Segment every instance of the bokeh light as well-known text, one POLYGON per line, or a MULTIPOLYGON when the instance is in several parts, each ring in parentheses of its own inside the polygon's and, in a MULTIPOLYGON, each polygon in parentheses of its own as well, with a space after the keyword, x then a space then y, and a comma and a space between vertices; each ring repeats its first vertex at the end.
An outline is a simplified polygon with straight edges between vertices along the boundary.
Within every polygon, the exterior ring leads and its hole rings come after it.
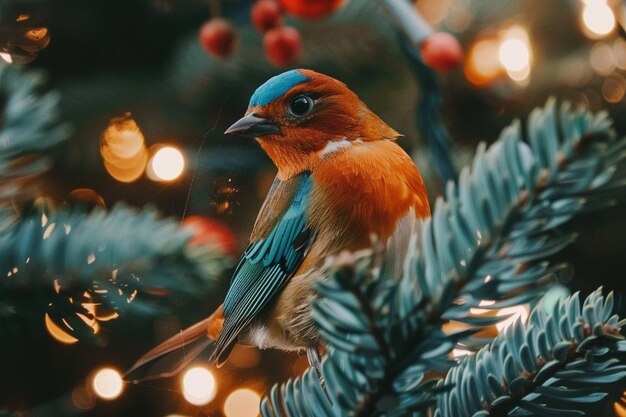
POLYGON ((474 44, 470 46, 465 66, 465 75, 472 84, 480 86, 488 86, 501 77, 505 75, 519 84, 524 85, 528 82, 530 76, 533 58, 528 32, 521 26, 515 25, 495 33, 490 33, 486 35, 479 36, 474 44))
POLYGON ((532 62, 532 54, 527 31, 522 26, 514 26, 504 31, 498 51, 498 55, 500 62, 510 78, 515 81, 520 82, 526 81, 530 75, 530 70, 532 62))
POLYGON ((144 136, 136 122, 131 116, 130 113, 126 113, 124 116, 112 118, 109 124, 102 134, 100 151, 104 161, 105 168, 112 177, 121 182, 132 182, 138 179, 144 173, 148 158, 148 153, 144 141, 144 136))
POLYGON ((124 385, 121 374, 116 370, 112 368, 102 368, 93 376, 92 386, 97 396, 106 400, 112 400, 120 396, 124 389, 124 385))
POLYGON ((613 52, 615 63, 618 68, 622 70, 626 70, 626 40, 621 38, 617 38, 614 42, 613 47, 613 52))
POLYGON ((584 6, 582 13, 582 22, 589 35, 593 37, 599 37, 604 36, 610 33, 614 30, 616 23, 615 15, 612 10, 605 1, 599 0, 589 0, 584 6))
POLYGON ((603 75, 607 75, 613 72, 615 68, 615 59, 612 47, 607 44, 603 42, 598 42, 591 48, 590 55, 590 61, 593 68, 598 74, 603 75))
POLYGON ((483 38, 470 47, 465 67, 465 73, 469 81, 476 85, 486 85, 499 76, 502 70, 498 57, 498 39, 494 37, 490 38, 483 38))
POLYGON ((215 398, 217 391, 217 386, 216 381, 212 373, 208 370, 202 367, 194 367, 185 372, 182 380, 183 396, 188 402, 194 405, 205 405, 215 398))
POLYGON ((81 385, 73 390, 71 394, 71 399, 74 406, 80 410, 88 410, 94 407, 95 404, 95 400, 91 392, 83 385, 81 385))
POLYGON ((520 39, 511 38, 502 42, 499 48, 499 57, 502 64, 507 70, 514 71, 520 71, 529 64, 530 54, 527 45, 520 39))
POLYGON ((148 165, 147 174, 149 178, 155 181, 161 181, 166 182, 174 180, 180 176, 183 172, 185 167, 185 160, 181 151, 175 147, 171 146, 159 146, 152 156, 148 165))
POLYGON ((229 395, 224 404, 224 412, 227 417, 255 417, 259 415, 259 406, 261 399, 260 395, 251 389, 243 388, 245 389, 238 389, 234 391, 229 395))
POLYGON ((608 102, 614 104, 618 103, 622 101, 626 92, 626 81, 622 75, 618 74, 614 74, 604 80, 602 87, 602 94, 604 99, 608 102))
POLYGON ((56 340, 61 343, 66 344, 73 344, 78 342, 78 339, 69 334, 54 322, 46 312, 45 317, 45 322, 46 328, 49 334, 56 340))

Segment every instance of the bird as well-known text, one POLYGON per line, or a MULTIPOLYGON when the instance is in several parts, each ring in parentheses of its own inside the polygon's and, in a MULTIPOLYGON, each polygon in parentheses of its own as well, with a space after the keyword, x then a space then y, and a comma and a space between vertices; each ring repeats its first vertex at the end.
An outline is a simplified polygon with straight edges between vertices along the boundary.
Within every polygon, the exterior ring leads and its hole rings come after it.
POLYGON ((277 174, 262 205, 250 236, 250 241, 234 271, 224 302, 207 318, 172 337, 140 358, 126 374, 126 380, 148 379, 153 376, 170 376, 180 371, 202 352, 208 349, 211 362, 221 367, 236 344, 295 351, 306 351, 311 364, 319 366, 321 338, 311 315, 311 301, 315 296, 314 283, 323 277, 322 271, 326 260, 343 252, 371 248, 375 239, 390 246, 406 245, 408 232, 430 215, 427 193, 422 177, 411 158, 395 141, 400 135, 373 112, 341 81, 310 69, 293 69, 274 76, 258 87, 251 97, 245 115, 226 130, 225 134, 254 138, 276 166, 277 174), (181 348, 185 351, 182 359, 165 371, 150 371, 152 365, 181 348))

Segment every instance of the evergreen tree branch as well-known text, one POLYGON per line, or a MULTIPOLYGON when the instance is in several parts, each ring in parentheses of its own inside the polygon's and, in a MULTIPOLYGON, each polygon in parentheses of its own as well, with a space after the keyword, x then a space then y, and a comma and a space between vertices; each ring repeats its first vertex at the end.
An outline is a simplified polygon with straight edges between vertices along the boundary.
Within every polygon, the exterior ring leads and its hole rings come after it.
POLYGON ((98 322, 110 319, 127 310, 137 313, 154 313, 162 309, 154 295, 171 293, 200 295, 209 290, 230 262, 217 248, 208 246, 188 247, 190 234, 181 230, 176 221, 159 219, 155 211, 150 209, 138 211, 119 205, 107 212, 99 208, 87 214, 77 208, 42 211, 33 207, 33 201, 45 195, 45 176, 54 163, 54 153, 68 138, 71 129, 58 116, 59 95, 55 92, 42 92, 45 79, 42 73, 17 66, 0 65, 0 189, 0 277, 0 324, 13 320, 16 315, 41 323, 44 316, 63 331, 80 339, 97 341, 96 332, 98 322))
POLYGON ((42 72, 34 71, 25 71, 20 66, 0 64, 0 150, 0 204, 20 203, 31 200, 41 195, 43 175, 52 167, 54 158, 50 154, 58 147, 68 138, 71 130, 68 124, 60 121, 58 109, 59 94, 53 91, 42 93, 45 78, 42 72))
POLYGON ((556 276, 568 269, 560 265, 553 266, 544 260, 568 245, 575 237, 560 227, 578 213, 602 208, 611 202, 611 194, 623 188, 623 180, 612 178, 617 164, 624 158, 626 139, 617 140, 605 114, 593 115, 582 110, 572 111, 566 103, 557 110, 554 100, 550 100, 544 109, 534 111, 529 118, 527 132, 530 145, 525 143, 519 121, 510 126, 492 146, 481 145, 471 169, 465 168, 461 173, 458 186, 449 182, 445 201, 440 197, 431 218, 425 222, 421 236, 421 247, 407 257, 406 270, 400 281, 381 275, 380 263, 361 257, 332 269, 329 278, 318 283, 320 298, 314 304, 314 318, 328 347, 322 370, 333 406, 327 401, 310 370, 299 378, 273 390, 262 406, 263 415, 335 415, 340 416, 409 415, 422 412, 435 401, 437 394, 452 387, 427 378, 428 371, 447 371, 453 363, 449 358, 450 351, 459 342, 478 348, 487 341, 468 338, 475 332, 502 319, 498 317, 475 317, 470 309, 479 306, 481 300, 494 300, 494 304, 482 308, 496 309, 535 301, 556 276), (450 319, 467 325, 467 329, 451 334, 443 332, 441 325, 450 319), (361 300, 368 300, 368 308, 363 307, 361 300))
POLYGON ((554 309, 548 313, 541 303, 534 309, 527 324, 517 321, 474 356, 468 356, 456 367, 451 369, 440 384, 454 386, 452 390, 439 396, 435 417, 470 415, 475 417, 533 415, 581 416, 586 414, 581 408, 597 407, 598 403, 609 398, 610 385, 626 380, 626 366, 623 359, 618 359, 616 354, 626 348, 626 342, 620 332, 626 323, 613 314, 613 293, 604 298, 599 289, 587 297, 581 307, 578 294, 562 300, 554 305, 554 309))
POLYGON ((159 219, 155 210, 149 209, 138 211, 119 204, 107 212, 99 208, 90 213, 74 210, 64 210, 46 215, 40 212, 27 213, 0 234, 0 276, 4 277, 0 282, 0 317, 10 318, 16 314, 41 320, 44 314, 66 332, 78 338, 95 340, 93 320, 107 319, 124 311, 147 314, 158 312, 157 298, 150 294, 202 294, 214 285, 229 262, 217 248, 205 246, 188 248, 190 234, 182 230, 175 221, 159 219))

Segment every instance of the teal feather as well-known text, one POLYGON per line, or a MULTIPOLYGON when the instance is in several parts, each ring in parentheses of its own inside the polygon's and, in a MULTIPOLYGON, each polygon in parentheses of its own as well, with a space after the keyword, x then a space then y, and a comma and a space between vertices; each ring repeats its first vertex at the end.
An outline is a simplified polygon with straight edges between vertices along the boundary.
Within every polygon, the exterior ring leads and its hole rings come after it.
POLYGON ((307 207, 313 183, 310 172, 300 174, 299 184, 291 203, 266 238, 260 239, 250 244, 235 271, 223 305, 224 325, 222 331, 217 341, 213 356, 220 364, 225 360, 238 337, 274 298, 297 270, 312 242, 313 235, 307 228, 307 207))
POLYGON ((252 96, 249 103, 249 107, 260 106, 262 107, 285 95, 290 90, 297 85, 310 81, 310 78, 304 75, 298 70, 294 69, 280 74, 271 78, 259 87, 257 89, 252 96))

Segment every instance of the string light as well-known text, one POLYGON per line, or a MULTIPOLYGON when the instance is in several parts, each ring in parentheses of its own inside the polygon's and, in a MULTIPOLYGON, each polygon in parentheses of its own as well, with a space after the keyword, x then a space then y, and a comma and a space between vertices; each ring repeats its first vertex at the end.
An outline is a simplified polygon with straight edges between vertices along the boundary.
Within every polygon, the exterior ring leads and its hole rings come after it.
POLYGON ((146 173, 151 180, 165 182, 171 181, 179 177, 183 173, 185 166, 185 160, 181 151, 175 147, 171 146, 158 146, 157 149, 150 160, 146 173))
POLYGON ((182 382, 183 394, 184 398, 190 403, 198 406, 205 405, 215 398, 217 391, 217 386, 216 381, 212 373, 208 370, 202 367, 193 367, 186 372, 183 376, 182 382))
POLYGON ((103 158, 105 168, 112 177, 121 182, 132 182, 138 179, 144 172, 148 158, 148 154, 144 142, 144 136, 136 122, 131 117, 130 113, 127 113, 121 117, 116 117, 112 119, 102 135, 102 143, 100 151, 103 158))
POLYGON ((466 60, 465 73, 469 81, 476 85, 486 85, 499 76, 502 70, 498 57, 498 38, 485 38, 477 41, 474 45, 470 47, 468 55, 469 59, 466 60))
POLYGON ((528 33, 522 26, 515 25, 494 35, 484 36, 478 40, 470 47, 465 68, 465 74, 469 81, 476 85, 483 86, 489 85, 495 80, 505 74, 512 80, 524 86, 528 81, 530 76, 533 58, 528 33))
POLYGON ((589 0, 585 2, 582 13, 582 21, 586 30, 591 37, 601 37, 609 34, 614 30, 616 23, 615 15, 605 0, 589 0))
POLYGON ((529 78, 532 59, 532 55, 529 43, 528 33, 522 26, 513 26, 504 32, 500 43, 498 56, 501 64, 506 71, 508 76, 513 80, 519 82, 524 82, 529 78))
POLYGON ((97 396, 106 400, 112 400, 120 396, 124 388, 123 380, 120 373, 116 370, 112 368, 102 368, 95 374, 92 382, 92 386, 97 396))
POLYGON ((229 395, 224 404, 224 414, 228 417, 255 417, 259 415, 259 406, 261 399, 260 395, 251 389, 243 388, 245 389, 238 389, 234 391, 229 395))

